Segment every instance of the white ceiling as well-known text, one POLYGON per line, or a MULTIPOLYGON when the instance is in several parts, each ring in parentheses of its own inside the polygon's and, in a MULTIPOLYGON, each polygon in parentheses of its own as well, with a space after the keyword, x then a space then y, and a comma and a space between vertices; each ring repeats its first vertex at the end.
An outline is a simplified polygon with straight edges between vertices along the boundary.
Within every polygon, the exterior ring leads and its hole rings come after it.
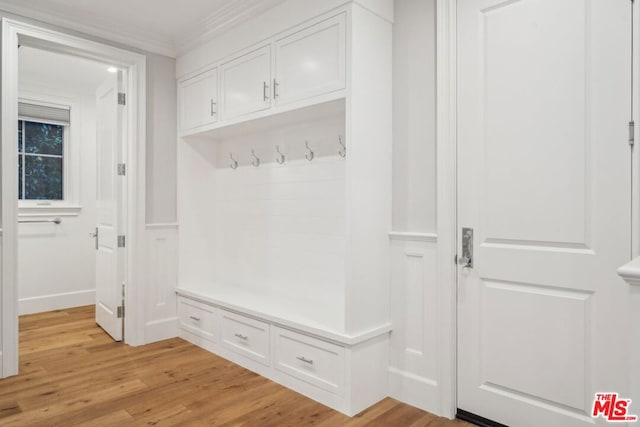
POLYGON ((75 93, 79 92, 87 94, 94 94, 99 85, 103 83, 109 75, 107 64, 103 64, 82 58, 61 54, 24 46, 19 48, 19 79, 21 88, 26 84, 33 84, 46 87, 56 87, 62 89, 72 88, 75 93))
POLYGON ((13 13, 129 45, 154 52, 172 56, 185 49, 196 38, 205 34, 212 36, 229 28, 240 21, 256 15, 285 0, 44 0, 0 0, 0 9, 13 13))

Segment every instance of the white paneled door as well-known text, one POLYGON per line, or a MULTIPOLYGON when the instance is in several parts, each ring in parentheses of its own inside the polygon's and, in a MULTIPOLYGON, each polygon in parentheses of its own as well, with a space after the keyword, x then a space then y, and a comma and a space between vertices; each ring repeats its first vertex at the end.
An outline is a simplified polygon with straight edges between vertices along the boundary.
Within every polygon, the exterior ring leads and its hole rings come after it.
POLYGON ((96 323, 117 341, 123 340, 123 322, 121 310, 123 298, 122 294, 123 266, 122 257, 118 247, 118 237, 121 224, 120 216, 119 197, 121 193, 120 182, 117 170, 121 155, 121 140, 123 125, 123 106, 119 104, 118 94, 122 92, 122 73, 118 72, 105 81, 97 91, 97 205, 96 246, 96 323))
POLYGON ((590 417, 595 392, 617 392, 629 398, 628 289, 615 270, 631 258, 631 151, 628 141, 628 123, 631 117, 631 0, 458 0, 458 86, 458 221, 461 247, 463 226, 473 229, 473 267, 458 267, 458 408, 510 426, 568 427, 606 424, 605 419, 590 417))

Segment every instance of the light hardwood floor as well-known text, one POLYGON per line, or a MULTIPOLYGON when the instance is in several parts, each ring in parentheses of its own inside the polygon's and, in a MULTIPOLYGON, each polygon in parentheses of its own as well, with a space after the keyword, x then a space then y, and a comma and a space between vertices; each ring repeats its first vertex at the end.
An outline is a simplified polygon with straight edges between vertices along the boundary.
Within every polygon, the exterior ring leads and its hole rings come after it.
POLYGON ((94 322, 94 308, 90 306, 20 317, 20 375, 0 381, 0 425, 31 426, 59 426, 190 425, 300 426, 309 425, 334 426, 463 426, 468 424, 437 417, 389 398, 351 419, 309 399, 212 354, 177 338, 135 348, 113 342, 94 322))

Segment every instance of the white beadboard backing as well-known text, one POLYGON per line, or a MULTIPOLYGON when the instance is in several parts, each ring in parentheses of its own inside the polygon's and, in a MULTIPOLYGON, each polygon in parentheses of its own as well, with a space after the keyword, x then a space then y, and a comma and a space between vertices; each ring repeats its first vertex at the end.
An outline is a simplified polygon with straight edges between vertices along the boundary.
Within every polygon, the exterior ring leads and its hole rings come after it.
POLYGON ((225 141, 218 146, 218 168, 216 172, 216 281, 300 300, 319 300, 338 298, 344 294, 345 258, 345 162, 338 154, 338 135, 344 135, 344 117, 305 124, 303 129, 279 128, 277 133, 256 134, 225 141), (231 151, 240 164, 235 171, 227 166, 231 151), (311 162, 305 159, 305 139, 315 154, 311 162), (252 148, 261 161, 257 168, 249 164, 252 148), (285 157, 285 163, 280 165, 276 163, 276 144, 285 157))
POLYGON ((180 185, 181 211, 180 238, 184 245, 180 257, 180 287, 187 289, 197 289, 205 295, 230 286, 258 295, 269 295, 271 299, 282 297, 287 301, 295 301, 295 307, 307 307, 310 320, 344 332, 345 318, 345 160, 338 155, 340 137, 345 143, 345 113, 337 114, 248 133, 240 133, 213 140, 184 139, 179 145, 181 156, 180 185), (276 146, 285 157, 284 164, 278 164, 276 146), (252 150, 260 160, 259 168, 252 165, 252 150), (306 140, 314 158, 309 162, 304 156, 311 157, 305 146, 306 140), (237 169, 230 168, 231 156, 238 161, 237 169), (319 306, 332 308, 318 311, 319 306))
POLYGON ((168 223, 166 224, 151 224, 146 227, 146 288, 145 292, 146 298, 145 303, 145 335, 144 342, 149 343, 177 336, 176 297, 174 290, 177 284, 177 244, 178 230, 176 224, 168 223))
POLYGON ((392 240, 391 271, 391 303, 393 330, 391 336, 391 346, 389 376, 389 394, 394 398, 431 412, 438 412, 437 353, 437 291, 437 247, 435 241, 408 240, 400 238, 392 240))

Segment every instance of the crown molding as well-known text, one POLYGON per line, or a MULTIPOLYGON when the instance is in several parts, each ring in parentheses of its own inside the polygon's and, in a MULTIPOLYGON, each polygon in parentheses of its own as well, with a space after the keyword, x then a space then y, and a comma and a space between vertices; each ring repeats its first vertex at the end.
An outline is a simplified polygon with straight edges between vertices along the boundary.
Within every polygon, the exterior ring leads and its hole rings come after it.
POLYGON ((125 30, 104 24, 85 24, 80 22, 81 18, 75 17, 63 16, 59 14, 38 11, 23 5, 20 6, 0 0, 0 10, 8 13, 65 29, 78 32, 104 40, 150 52, 159 54, 175 58, 177 54, 173 40, 158 35, 150 32, 125 30))
POLYGON ((232 0, 223 8, 218 10, 192 26, 192 30, 176 41, 176 53, 180 55, 197 46, 211 40, 242 22, 259 15, 269 9, 287 0, 232 0))
POLYGON ((156 33, 142 30, 123 29, 107 22, 86 24, 82 22, 82 16, 72 16, 34 10, 27 5, 18 5, 0 0, 0 11, 37 21, 63 29, 74 31, 123 46, 136 48, 141 50, 174 58, 201 44, 205 43, 245 21, 261 14, 269 9, 282 3, 287 0, 228 0, 223 7, 213 12, 198 22, 193 23, 185 33, 174 40, 169 37, 164 37, 156 33))

